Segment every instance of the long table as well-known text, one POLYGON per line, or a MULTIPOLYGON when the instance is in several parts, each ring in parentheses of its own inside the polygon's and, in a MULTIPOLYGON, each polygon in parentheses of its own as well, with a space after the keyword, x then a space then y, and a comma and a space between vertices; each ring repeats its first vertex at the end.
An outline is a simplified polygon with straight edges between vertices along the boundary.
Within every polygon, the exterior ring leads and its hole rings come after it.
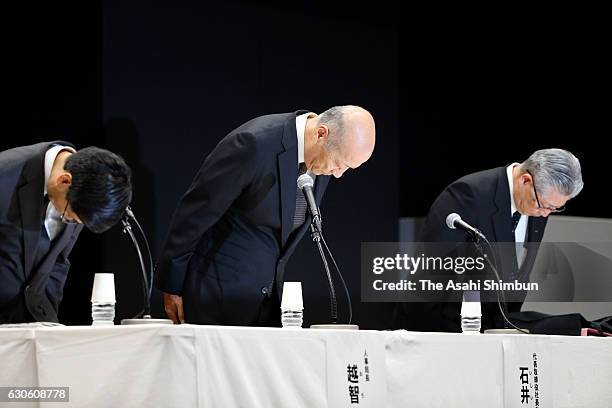
POLYGON ((139 325, 135 326, 87 327, 0 328, 0 387, 69 387, 69 402, 0 402, 0 406, 83 407, 317 407, 514 407, 612 407, 612 338, 523 335, 473 335, 395 331, 363 331, 259 328, 183 325, 139 325))

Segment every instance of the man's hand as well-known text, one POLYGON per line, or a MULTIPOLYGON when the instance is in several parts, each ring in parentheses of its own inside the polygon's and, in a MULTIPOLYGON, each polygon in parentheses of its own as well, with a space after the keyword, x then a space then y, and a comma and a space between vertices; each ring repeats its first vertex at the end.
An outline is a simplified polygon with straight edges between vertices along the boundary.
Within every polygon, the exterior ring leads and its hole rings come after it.
POLYGON ((181 296, 162 292, 163 294, 164 308, 167 315, 175 324, 185 323, 183 309, 183 304, 181 296))

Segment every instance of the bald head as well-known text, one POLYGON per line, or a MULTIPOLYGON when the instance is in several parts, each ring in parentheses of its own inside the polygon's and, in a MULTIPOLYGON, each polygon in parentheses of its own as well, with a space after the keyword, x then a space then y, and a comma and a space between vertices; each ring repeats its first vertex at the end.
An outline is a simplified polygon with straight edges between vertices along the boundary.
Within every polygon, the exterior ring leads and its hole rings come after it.
POLYGON ((355 159, 357 163, 362 164, 370 158, 373 152, 375 144, 375 124, 372 115, 366 110, 357 106, 347 106, 343 108, 343 120, 345 128, 344 137, 344 141, 340 143, 340 149, 347 151, 355 159))
POLYGON ((375 125, 373 117, 368 111, 361 107, 352 105, 334 107, 322 113, 318 118, 318 126, 327 125, 329 129, 329 135, 327 139, 327 147, 332 150, 348 151, 359 160, 359 164, 361 164, 369 159, 374 149, 375 141, 375 125))
POLYGON ((371 157, 375 144, 375 124, 372 116, 367 110, 358 106, 348 105, 346 106, 337 106, 329 109, 318 116, 315 120, 313 145, 306 144, 306 155, 313 160, 306 160, 310 164, 309 168, 317 174, 333 175, 338 178, 349 168, 357 168, 371 157))

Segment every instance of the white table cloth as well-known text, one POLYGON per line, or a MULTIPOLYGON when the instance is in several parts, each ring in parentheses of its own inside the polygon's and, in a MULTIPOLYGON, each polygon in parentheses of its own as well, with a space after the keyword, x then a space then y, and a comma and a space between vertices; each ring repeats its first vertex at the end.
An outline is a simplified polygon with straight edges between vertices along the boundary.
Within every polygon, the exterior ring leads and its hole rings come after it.
MULTIPOLYGON (((330 407, 328 383, 333 376, 345 376, 347 373, 329 372, 329 358, 342 353, 358 341, 379 344, 384 356, 384 372, 383 391, 388 407, 504 407, 504 361, 508 362, 508 350, 519 341, 526 344, 544 342, 552 369, 546 373, 553 387, 547 390, 544 407, 612 407, 612 338, 518 335, 472 335, 394 331, 362 331, 255 328, 183 325, 144 325, 138 326, 88 327, 0 328, 0 386, 70 386, 70 402, 14 403, 0 402, 0 406, 83 407, 291 407, 330 407)), ((346 407, 365 405, 352 404, 347 400, 346 407)))

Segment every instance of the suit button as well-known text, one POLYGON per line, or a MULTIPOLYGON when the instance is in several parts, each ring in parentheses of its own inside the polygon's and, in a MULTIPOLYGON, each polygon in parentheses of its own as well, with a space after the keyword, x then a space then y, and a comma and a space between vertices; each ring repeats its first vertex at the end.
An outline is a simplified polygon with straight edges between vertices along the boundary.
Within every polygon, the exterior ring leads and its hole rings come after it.
POLYGON ((268 289, 267 287, 263 287, 262 286, 261 291, 262 294, 267 296, 268 294, 268 289))

